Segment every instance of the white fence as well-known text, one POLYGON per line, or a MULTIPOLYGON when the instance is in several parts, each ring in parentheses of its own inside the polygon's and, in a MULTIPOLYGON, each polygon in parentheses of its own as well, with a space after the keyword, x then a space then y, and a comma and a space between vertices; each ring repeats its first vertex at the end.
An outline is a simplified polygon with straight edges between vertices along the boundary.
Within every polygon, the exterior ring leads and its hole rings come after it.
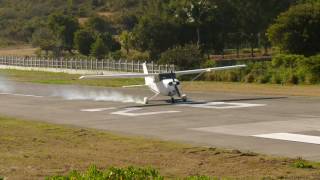
MULTIPOLYGON (((143 72, 142 64, 143 62, 138 61, 116 60, 104 60, 90 59, 60 58, 28 57, 1 56, 0 57, 0 65, 17 66, 26 67, 49 68, 65 69, 78 70, 93 70, 110 71, 133 72, 143 72)), ((175 65, 159 65, 152 62, 146 64, 150 73, 161 73, 166 72, 175 71, 175 65)))

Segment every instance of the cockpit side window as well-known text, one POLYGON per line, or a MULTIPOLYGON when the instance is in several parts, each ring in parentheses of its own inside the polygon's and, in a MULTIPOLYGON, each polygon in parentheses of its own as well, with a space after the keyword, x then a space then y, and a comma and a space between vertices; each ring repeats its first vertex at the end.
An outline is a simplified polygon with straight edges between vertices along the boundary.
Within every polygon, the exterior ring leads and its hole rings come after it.
POLYGON ((161 73, 163 74, 159 74, 159 80, 161 81, 165 79, 172 79, 172 78, 176 79, 176 74, 166 73, 161 73))

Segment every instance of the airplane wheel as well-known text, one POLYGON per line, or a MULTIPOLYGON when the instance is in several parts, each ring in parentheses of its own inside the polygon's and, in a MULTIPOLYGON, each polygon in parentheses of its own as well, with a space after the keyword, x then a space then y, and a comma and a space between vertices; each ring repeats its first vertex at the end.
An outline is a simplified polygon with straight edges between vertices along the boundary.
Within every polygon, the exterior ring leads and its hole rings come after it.
POLYGON ((144 99, 144 104, 148 104, 148 98, 146 96, 144 99))
POLYGON ((186 95, 182 95, 182 100, 183 102, 187 102, 187 96, 186 95))
POLYGON ((171 98, 171 103, 174 104, 175 102, 175 100, 172 96, 171 98))

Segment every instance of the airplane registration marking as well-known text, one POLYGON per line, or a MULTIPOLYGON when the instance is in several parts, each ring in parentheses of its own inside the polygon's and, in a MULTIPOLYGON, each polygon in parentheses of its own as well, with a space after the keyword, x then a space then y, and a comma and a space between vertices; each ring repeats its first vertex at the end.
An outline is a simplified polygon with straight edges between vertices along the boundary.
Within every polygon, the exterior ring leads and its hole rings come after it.
POLYGON ((266 106, 266 104, 261 104, 243 103, 236 103, 230 102, 232 103, 226 102, 207 102, 209 103, 197 104, 181 104, 177 106, 185 106, 197 108, 215 109, 233 109, 242 108, 257 107, 266 106))
POLYGON ((179 113, 181 111, 164 111, 148 112, 143 113, 133 112, 136 111, 143 110, 143 108, 126 108, 125 110, 121 110, 116 112, 111 113, 111 114, 116 115, 128 116, 132 117, 143 116, 153 115, 164 114, 179 113))
POLYGON ((0 93, 0 95, 8 95, 19 96, 28 97, 43 98, 43 96, 32 95, 24 94, 9 93, 0 93))
POLYGON ((82 109, 79 111, 86 112, 100 112, 109 110, 113 110, 117 108, 111 107, 109 108, 102 108, 88 109, 82 109))
POLYGON ((300 134, 286 133, 272 133, 270 134, 265 134, 253 135, 253 137, 257 137, 261 138, 272 139, 288 141, 299 142, 304 143, 315 144, 320 145, 320 137, 318 136, 304 135, 300 134))

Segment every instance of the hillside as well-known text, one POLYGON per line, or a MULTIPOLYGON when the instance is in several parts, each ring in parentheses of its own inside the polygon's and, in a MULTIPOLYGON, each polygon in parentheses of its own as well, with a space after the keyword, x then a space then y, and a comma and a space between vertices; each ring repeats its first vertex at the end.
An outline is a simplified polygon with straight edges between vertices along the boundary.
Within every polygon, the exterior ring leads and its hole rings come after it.
MULTIPOLYGON (((40 27, 46 22, 46 18, 52 13, 56 12, 60 12, 70 14, 82 19, 92 15, 99 11, 104 12, 114 11, 129 9, 136 6, 140 0, 124 0, 120 1, 114 0, 55 0, 45 0, 47 1, 39 0, 0 0, 0 47, 9 45, 18 44, 29 43, 33 33, 36 29, 40 27)), ((103 16, 107 13, 102 13, 103 16)))

